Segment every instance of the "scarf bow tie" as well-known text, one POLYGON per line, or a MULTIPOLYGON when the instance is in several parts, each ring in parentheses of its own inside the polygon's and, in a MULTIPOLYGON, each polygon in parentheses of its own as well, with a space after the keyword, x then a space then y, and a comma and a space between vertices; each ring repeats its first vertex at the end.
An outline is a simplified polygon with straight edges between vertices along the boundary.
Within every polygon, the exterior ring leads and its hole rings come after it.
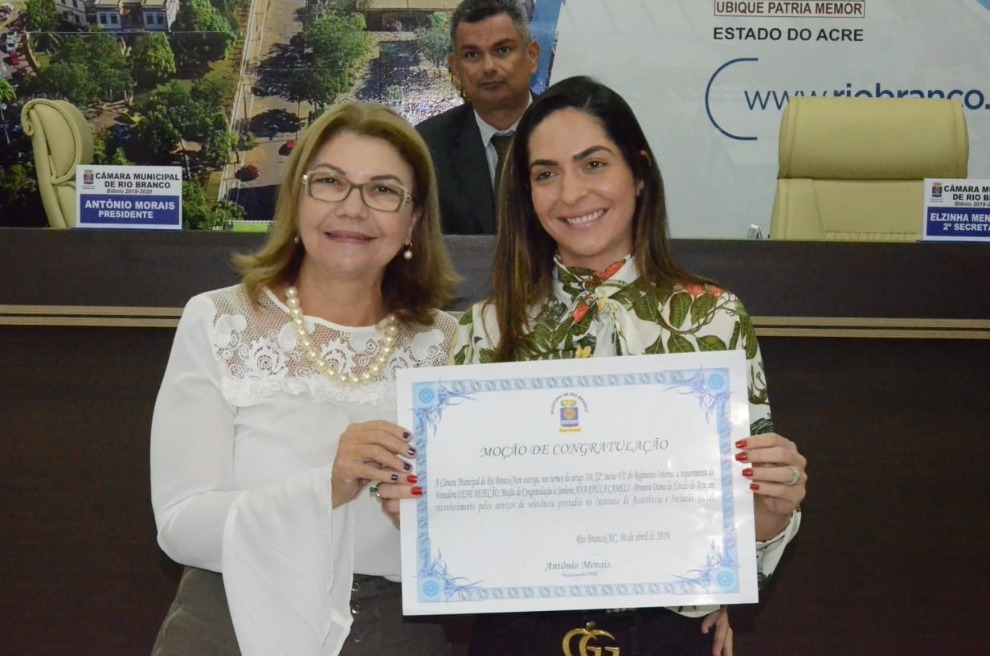
POLYGON ((634 313, 615 297, 619 295, 629 296, 630 286, 639 277, 632 257, 626 257, 599 271, 577 268, 568 269, 558 261, 555 294, 558 300, 565 305, 566 311, 561 320, 570 324, 567 330, 572 335, 578 357, 601 356, 642 353, 645 347, 636 324, 634 313))
POLYGON ((580 291, 575 297, 570 312, 574 324, 581 324, 586 318, 590 322, 607 307, 609 293, 601 286, 610 279, 625 265, 625 259, 614 263, 601 272, 577 269, 570 272, 573 276, 573 281, 580 291))

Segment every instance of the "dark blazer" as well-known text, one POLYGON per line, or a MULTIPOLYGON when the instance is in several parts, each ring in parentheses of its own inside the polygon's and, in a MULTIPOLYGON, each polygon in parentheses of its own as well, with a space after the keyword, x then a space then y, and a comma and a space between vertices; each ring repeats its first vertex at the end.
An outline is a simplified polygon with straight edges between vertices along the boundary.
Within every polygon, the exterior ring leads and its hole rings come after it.
POLYGON ((494 196, 487 158, 472 106, 466 103, 419 123, 416 127, 429 147, 437 174, 442 226, 444 234, 494 234, 496 230, 494 214, 494 196))

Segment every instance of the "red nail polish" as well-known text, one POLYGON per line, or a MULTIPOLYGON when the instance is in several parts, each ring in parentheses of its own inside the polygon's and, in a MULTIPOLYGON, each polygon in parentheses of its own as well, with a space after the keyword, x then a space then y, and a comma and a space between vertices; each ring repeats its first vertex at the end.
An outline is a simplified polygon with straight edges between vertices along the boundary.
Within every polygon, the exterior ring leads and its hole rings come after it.
POLYGON ((759 484, 755 483, 751 483, 749 487, 750 487, 750 489, 754 491, 758 491, 760 488, 759 484))
POLYGON ((740 440, 735 443, 736 448, 740 448, 741 449, 745 448, 747 444, 747 440, 743 439, 744 440, 740 440))
POLYGON ((746 462, 748 459, 748 454, 745 452, 740 452, 735 455, 735 459, 740 462, 746 462))
POLYGON ((414 484, 418 482, 418 478, 415 474, 411 474, 406 477, 408 483, 413 484, 414 484))
POLYGON ((415 496, 422 496, 423 492, 423 488, 419 486, 414 486, 411 490, 412 494, 415 496))
POLYGON ((743 476, 748 478, 752 478, 754 474, 754 472, 752 468, 747 468, 742 471, 743 476))

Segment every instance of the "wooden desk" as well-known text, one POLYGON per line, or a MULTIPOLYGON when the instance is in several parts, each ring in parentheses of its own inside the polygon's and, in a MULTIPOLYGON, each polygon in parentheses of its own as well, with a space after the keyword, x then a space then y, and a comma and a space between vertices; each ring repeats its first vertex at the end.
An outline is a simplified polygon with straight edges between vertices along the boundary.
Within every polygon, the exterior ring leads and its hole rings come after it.
MULTIPOLYGON (((778 431, 797 440, 809 460, 810 481, 804 526, 761 604, 732 610, 738 655, 984 653, 990 643, 990 629, 982 613, 987 567, 989 444, 985 387, 990 369, 990 250, 975 244, 859 244, 746 241, 675 241, 675 252, 688 267, 716 279, 745 299, 761 337, 778 431)), ((11 655, 147 654, 175 589, 179 568, 158 551, 148 492, 148 433, 152 408, 181 306, 192 294, 237 281, 228 264, 230 252, 256 247, 261 236, 224 233, 146 233, 0 229, 0 550, 0 652, 11 655)), ((464 282, 458 310, 486 293, 492 243, 490 237, 448 238, 464 282)))

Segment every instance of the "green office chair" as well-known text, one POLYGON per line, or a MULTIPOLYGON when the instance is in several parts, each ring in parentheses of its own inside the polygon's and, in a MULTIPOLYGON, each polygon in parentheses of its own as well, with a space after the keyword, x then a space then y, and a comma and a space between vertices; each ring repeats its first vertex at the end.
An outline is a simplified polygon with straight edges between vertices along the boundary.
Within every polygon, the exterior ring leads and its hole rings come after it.
POLYGON ((64 229, 74 227, 77 221, 75 180, 77 165, 93 163, 93 133, 87 121, 79 109, 64 100, 33 99, 24 105, 21 115, 21 121, 24 133, 31 137, 39 189, 49 224, 52 228, 64 229))
POLYGON ((955 99, 792 97, 782 115, 779 142, 779 170, 770 231, 771 239, 863 241, 913 241, 921 238, 923 206, 923 179, 967 177, 969 146, 967 127, 961 104, 955 99))

